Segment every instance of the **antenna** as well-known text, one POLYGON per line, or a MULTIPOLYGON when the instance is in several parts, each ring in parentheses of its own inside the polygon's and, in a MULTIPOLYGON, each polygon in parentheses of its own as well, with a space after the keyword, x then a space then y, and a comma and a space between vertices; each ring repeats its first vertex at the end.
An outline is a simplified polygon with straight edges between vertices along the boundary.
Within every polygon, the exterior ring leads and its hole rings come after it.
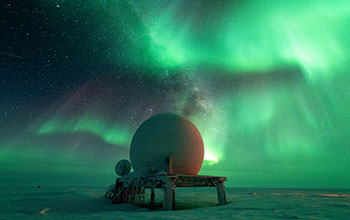
POLYGON ((131 164, 128 160, 124 159, 122 160, 121 160, 117 163, 115 167, 115 171, 117 175, 122 176, 126 175, 130 172, 131 168, 131 164))

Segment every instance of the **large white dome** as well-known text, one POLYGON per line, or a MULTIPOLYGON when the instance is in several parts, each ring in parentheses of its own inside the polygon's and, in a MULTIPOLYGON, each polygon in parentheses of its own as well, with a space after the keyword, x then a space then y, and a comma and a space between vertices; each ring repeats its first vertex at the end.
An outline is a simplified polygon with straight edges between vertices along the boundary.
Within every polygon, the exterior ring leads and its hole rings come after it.
POLYGON ((164 171, 169 173, 180 174, 197 175, 203 163, 204 149, 202 138, 198 130, 192 122, 181 116, 168 113, 153 116, 145 121, 141 125, 136 131, 133 137, 130 148, 130 159, 135 172, 143 172, 152 173, 160 171, 164 171), (169 170, 169 163, 171 163, 172 170, 169 170))

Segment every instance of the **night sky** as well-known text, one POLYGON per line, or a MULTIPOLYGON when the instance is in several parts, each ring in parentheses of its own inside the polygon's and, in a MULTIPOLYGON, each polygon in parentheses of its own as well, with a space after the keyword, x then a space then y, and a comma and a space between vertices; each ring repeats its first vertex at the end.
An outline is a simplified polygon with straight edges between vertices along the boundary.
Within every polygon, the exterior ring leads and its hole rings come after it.
POLYGON ((197 126, 203 137, 205 148, 205 160, 200 174, 228 176, 227 185, 237 187, 350 188, 350 22, 350 2, 346 0, 300 0, 290 1, 274 0, 180 1, 152 0, 148 1, 116 0, 37 0, 1 1, 0 65, 0 185, 92 185, 107 186, 115 181, 114 166, 119 159, 129 158, 129 147, 133 133, 144 120, 157 113, 172 112, 185 116, 197 126))

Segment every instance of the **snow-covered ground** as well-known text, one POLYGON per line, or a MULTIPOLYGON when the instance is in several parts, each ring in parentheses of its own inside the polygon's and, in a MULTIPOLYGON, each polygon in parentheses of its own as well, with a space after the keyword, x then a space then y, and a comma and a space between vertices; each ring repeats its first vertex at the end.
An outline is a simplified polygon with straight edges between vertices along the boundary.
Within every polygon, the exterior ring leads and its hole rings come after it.
MULTIPOLYGON (((19 187, 15 188, 2 187, 0 194, 0 219, 58 219, 62 220, 67 219, 136 219, 216 219, 329 219, 350 219, 350 192, 347 190, 290 190, 268 189, 247 189, 227 188, 227 199, 229 203, 223 206, 217 206, 217 201, 215 188, 196 188, 176 189, 176 211, 163 212, 160 208, 151 211, 147 208, 128 204, 114 205, 107 199, 103 198, 105 188, 24 188, 19 187)), ((157 201, 160 206, 161 200, 161 192, 157 191, 157 201)), ((149 195, 147 192, 145 204, 149 195)))

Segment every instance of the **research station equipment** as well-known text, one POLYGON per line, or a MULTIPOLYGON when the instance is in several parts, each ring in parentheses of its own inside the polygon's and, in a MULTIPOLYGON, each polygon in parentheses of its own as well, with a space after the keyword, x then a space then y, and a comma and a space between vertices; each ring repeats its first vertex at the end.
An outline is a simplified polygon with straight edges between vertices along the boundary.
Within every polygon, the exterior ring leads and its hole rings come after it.
POLYGON ((216 187, 219 205, 226 205, 225 185, 226 177, 210 176, 198 175, 202 165, 204 156, 204 144, 200 133, 194 124, 187 119, 179 115, 168 113, 155 115, 144 121, 136 131, 132 139, 130 147, 130 157, 131 163, 125 159, 118 162, 115 167, 115 171, 118 176, 115 185, 111 185, 106 192, 105 197, 111 199, 113 203, 119 204, 124 203, 134 203, 145 198, 145 193, 146 189, 151 189, 150 206, 154 206, 155 200, 155 189, 160 188, 163 192, 163 210, 175 210, 175 187, 216 187), (132 166, 134 172, 130 172, 132 166))

